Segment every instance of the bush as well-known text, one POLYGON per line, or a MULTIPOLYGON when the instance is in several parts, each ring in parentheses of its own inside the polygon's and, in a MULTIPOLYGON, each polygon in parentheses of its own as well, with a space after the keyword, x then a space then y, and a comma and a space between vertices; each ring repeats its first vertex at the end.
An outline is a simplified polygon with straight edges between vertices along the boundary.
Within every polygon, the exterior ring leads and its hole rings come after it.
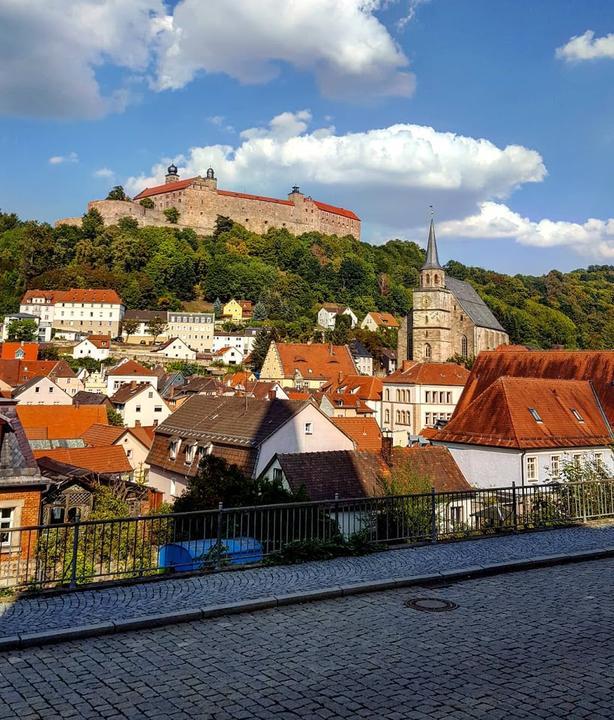
POLYGON ((381 551, 381 547, 371 541, 365 533, 355 533, 347 539, 340 536, 327 540, 314 539, 293 541, 285 545, 282 550, 272 554, 265 558, 265 565, 299 564, 312 561, 327 560, 342 556, 358 556, 381 551))

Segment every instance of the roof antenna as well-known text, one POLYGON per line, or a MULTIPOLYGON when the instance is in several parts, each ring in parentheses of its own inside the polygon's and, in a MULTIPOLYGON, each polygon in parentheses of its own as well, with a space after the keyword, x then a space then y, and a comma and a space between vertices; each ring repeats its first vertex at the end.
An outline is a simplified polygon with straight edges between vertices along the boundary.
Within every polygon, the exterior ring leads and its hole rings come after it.
POLYGON ((431 205, 433 204, 429 205, 430 213, 430 219, 432 220, 434 219, 434 215, 435 211, 433 205, 431 205))

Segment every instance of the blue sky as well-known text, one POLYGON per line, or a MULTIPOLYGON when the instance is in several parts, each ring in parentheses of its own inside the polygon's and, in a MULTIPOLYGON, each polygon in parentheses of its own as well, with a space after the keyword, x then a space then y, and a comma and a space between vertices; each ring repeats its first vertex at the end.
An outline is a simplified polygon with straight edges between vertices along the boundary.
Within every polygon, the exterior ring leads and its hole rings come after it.
POLYGON ((207 0, 184 0, 163 6, 162 0, 8 0, 0 3, 0 147, 7 169, 0 177, 0 208, 46 221, 82 214, 89 199, 104 197, 110 186, 121 182, 132 192, 159 179, 170 158, 176 160, 184 177, 202 172, 212 163, 221 187, 283 197, 294 183, 316 198, 353 209, 363 218, 363 238, 377 243, 395 236, 425 242, 428 204, 435 204, 441 257, 509 272, 533 273, 614 262, 613 178, 614 158, 614 4, 609 0, 387 0, 207 0))

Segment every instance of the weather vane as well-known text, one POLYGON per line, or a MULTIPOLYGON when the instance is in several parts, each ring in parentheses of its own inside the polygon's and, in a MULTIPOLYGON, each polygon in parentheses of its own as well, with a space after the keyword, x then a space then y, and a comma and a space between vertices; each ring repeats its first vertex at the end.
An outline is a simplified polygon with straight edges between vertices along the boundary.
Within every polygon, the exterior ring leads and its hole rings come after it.
POLYGON ((432 204, 430 206, 429 204, 430 212, 430 216, 432 220, 434 217, 434 208, 432 204))

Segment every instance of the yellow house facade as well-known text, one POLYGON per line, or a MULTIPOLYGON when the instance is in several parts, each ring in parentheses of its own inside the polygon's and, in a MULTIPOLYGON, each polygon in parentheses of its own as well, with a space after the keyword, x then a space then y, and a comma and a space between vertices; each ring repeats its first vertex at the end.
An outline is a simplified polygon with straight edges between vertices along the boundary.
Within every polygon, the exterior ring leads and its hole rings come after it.
POLYGON ((243 310, 241 305, 233 298, 227 303, 223 306, 223 315, 229 317, 233 320, 237 321, 241 321, 243 318, 243 310))

